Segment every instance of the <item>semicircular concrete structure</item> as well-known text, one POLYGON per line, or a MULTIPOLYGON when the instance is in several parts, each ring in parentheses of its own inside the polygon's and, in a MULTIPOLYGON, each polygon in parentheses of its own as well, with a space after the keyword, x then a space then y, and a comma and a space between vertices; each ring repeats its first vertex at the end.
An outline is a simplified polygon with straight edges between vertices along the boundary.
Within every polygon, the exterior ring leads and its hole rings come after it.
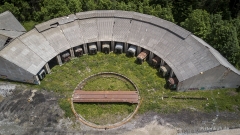
POLYGON ((156 55, 169 65, 179 81, 177 88, 180 91, 202 89, 231 88, 236 88, 240 86, 240 71, 233 66, 217 51, 201 39, 195 36, 188 31, 168 21, 152 16, 135 12, 112 10, 102 10, 100 11, 94 11, 82 12, 58 18, 53 19, 35 26, 35 28, 10 42, 5 48, 0 51, 0 78, 4 78, 17 81, 34 83, 37 84, 40 82, 37 76, 40 70, 44 68, 50 70, 47 63, 55 57, 60 61, 61 61, 59 54, 67 50, 71 53, 73 48, 79 46, 83 47, 84 53, 88 53, 87 44, 93 42, 97 43, 99 52, 101 49, 101 41, 111 41, 111 50, 114 51, 115 42, 120 42, 124 43, 125 53, 129 44, 138 46, 137 49, 138 54, 142 48, 150 50, 150 58, 156 55))

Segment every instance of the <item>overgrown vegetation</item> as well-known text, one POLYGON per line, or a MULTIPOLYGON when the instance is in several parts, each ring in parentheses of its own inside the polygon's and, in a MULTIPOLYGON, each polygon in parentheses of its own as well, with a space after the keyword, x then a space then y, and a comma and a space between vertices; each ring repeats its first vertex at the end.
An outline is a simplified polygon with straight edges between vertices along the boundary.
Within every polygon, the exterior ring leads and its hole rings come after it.
POLYGON ((240 49, 239 45, 240 41, 240 11, 240 0, 204 0, 200 1, 192 0, 126 0, 55 0, 16 0, 2 0, 0 3, 0 13, 7 10, 11 11, 24 26, 29 30, 34 27, 35 24, 46 21, 50 19, 67 15, 83 11, 96 10, 119 10, 134 11, 155 16, 175 23, 183 27, 206 41, 216 49, 236 67, 240 69, 240 49))
MULTIPOLYGON (((167 89, 165 85, 166 83, 165 79, 160 77, 157 69, 151 67, 146 61, 141 65, 135 63, 136 58, 129 58, 125 56, 125 54, 118 55, 113 53, 106 55, 102 53, 98 53, 97 55, 86 55, 82 57, 73 59, 69 62, 61 66, 56 66, 52 69, 52 73, 47 75, 45 79, 41 81, 41 85, 31 85, 30 87, 49 90, 54 91, 66 96, 66 98, 60 100, 60 106, 67 112, 66 116, 73 116, 73 114, 69 112, 70 105, 67 100, 71 97, 73 91, 79 82, 85 78, 91 75, 101 72, 116 72, 128 77, 136 84, 139 89, 142 101, 142 103, 138 112, 139 113, 144 113, 151 110, 160 113, 174 113, 179 111, 183 109, 188 109, 201 111, 206 112, 213 112, 217 110, 222 111, 239 111, 240 103, 240 95, 238 89, 229 89, 213 90, 215 91, 208 90, 185 92, 177 92, 167 89), (208 98, 208 100, 193 100, 175 99, 171 98, 172 96, 203 97, 208 98), (169 98, 161 98, 165 96, 169 98)), ((123 115, 127 110, 131 110, 132 107, 127 104, 115 104, 111 110, 109 105, 95 104, 83 104, 78 106, 84 106, 88 108, 99 108, 99 106, 102 106, 102 111, 92 113, 88 113, 92 111, 87 110, 82 107, 79 107, 83 110, 77 110, 83 112, 80 114, 89 119, 91 115, 97 116, 101 114, 105 114, 104 109, 109 107, 112 115, 117 115, 116 112, 124 112, 123 115)), ((92 83, 95 85, 100 85, 97 83, 92 83)), ((95 88, 92 85, 90 89, 95 88)))

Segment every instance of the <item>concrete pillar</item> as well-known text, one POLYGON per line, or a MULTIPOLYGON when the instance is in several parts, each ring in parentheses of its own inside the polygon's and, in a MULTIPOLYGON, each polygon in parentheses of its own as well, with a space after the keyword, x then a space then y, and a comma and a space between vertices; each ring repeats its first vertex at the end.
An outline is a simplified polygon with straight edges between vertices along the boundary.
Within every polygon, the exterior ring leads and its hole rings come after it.
POLYGON ((115 48, 115 42, 113 41, 111 41, 111 51, 114 52, 115 48))
POLYGON ((124 45, 124 53, 126 53, 128 49, 128 43, 125 42, 124 45))
POLYGON ((83 44, 83 49, 85 54, 88 54, 88 48, 86 43, 83 44))
POLYGON ((101 51, 102 48, 101 47, 101 42, 99 41, 97 41, 97 48, 100 53, 101 51))
POLYGON ((44 66, 44 68, 47 74, 49 74, 51 71, 50 67, 49 69, 49 64, 47 62, 44 66))
POLYGON ((170 78, 172 78, 174 73, 172 69, 171 68, 170 74, 170 78))
POLYGON ((34 84, 39 84, 40 86, 40 81, 37 75, 35 75, 34 78, 34 84))
POLYGON ((163 64, 165 63, 163 59, 161 59, 160 67, 161 66, 165 65, 163 64))
POLYGON ((153 56, 154 56, 152 52, 150 52, 149 55, 149 61, 152 62, 153 56))
POLYGON ((73 48, 70 48, 70 53, 71 57, 75 57, 74 53, 73 48))
POLYGON ((60 55, 57 55, 56 58, 59 65, 62 65, 62 61, 60 55))
POLYGON ((137 46, 137 54, 135 55, 139 55, 141 51, 141 47, 139 46, 137 46))

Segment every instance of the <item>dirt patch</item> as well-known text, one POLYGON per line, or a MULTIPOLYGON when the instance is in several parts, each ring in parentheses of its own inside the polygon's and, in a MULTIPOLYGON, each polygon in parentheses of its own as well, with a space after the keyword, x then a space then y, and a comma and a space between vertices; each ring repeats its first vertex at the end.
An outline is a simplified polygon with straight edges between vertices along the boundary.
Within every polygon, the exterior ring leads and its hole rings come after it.
POLYGON ((175 114, 161 114, 161 117, 167 122, 171 124, 175 127, 181 128, 182 129, 181 133, 198 133, 205 132, 216 131, 226 129, 231 129, 240 128, 240 113, 234 112, 224 112, 214 113, 216 112, 208 113, 201 112, 195 111, 187 110, 183 110, 175 114))
POLYGON ((33 132, 28 130, 33 130, 34 132, 32 133, 39 131, 39 128, 42 129, 46 127, 53 127, 57 124, 59 119, 64 117, 63 116, 64 112, 62 111, 58 105, 58 104, 57 100, 52 100, 51 101, 52 97, 57 97, 52 93, 51 93, 44 91, 39 92, 35 92, 35 96, 32 97, 32 101, 30 102, 29 103, 29 98, 32 94, 31 90, 27 90, 19 92, 15 91, 14 91, 12 95, 5 98, 3 100, 0 104, 0 120, 6 120, 8 124, 9 123, 13 122, 16 126, 18 126, 29 129, 25 132, 33 132))
POLYGON ((152 122, 142 128, 135 129, 131 131, 125 133, 122 135, 175 135, 177 134, 177 130, 171 127, 160 125, 159 125, 157 121, 152 121, 152 122))
POLYGON ((230 130, 224 130, 212 132, 202 133, 195 133, 191 135, 239 135, 240 131, 240 129, 234 129, 230 130))

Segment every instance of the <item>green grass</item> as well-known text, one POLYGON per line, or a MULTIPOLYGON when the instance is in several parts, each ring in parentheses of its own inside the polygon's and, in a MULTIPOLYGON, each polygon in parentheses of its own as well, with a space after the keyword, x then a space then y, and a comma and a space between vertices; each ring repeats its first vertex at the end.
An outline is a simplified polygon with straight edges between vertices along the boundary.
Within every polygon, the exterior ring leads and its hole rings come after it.
MULTIPOLYGON (((87 55, 79 58, 75 58, 61 66, 56 66, 52 69, 52 73, 47 75, 45 79, 41 81, 41 85, 32 85, 28 86, 38 89, 43 89, 57 92, 66 96, 70 98, 73 91, 77 84, 85 78, 91 75, 101 72, 116 72, 121 74, 129 78, 136 84, 139 89, 142 100, 142 103, 138 112, 139 113, 144 113, 151 110, 160 113, 174 113, 179 111, 183 109, 192 109, 205 112, 209 112, 216 111, 217 108, 220 111, 233 111, 240 110, 240 97, 239 90, 235 89, 207 90, 203 90, 187 92, 176 92, 165 88, 166 82, 164 78, 160 78, 156 68, 152 68, 146 61, 141 65, 135 63, 136 58, 128 58, 123 54, 119 55, 111 53, 106 55, 102 53, 98 53, 97 55, 87 55), (192 100, 174 99, 170 96, 182 96, 201 97, 205 97, 209 100, 192 100), (162 96, 167 96, 170 98, 164 98, 162 101, 162 96)), ((122 112, 118 109, 126 111, 128 106, 126 103, 125 108, 119 105, 110 110, 112 114, 119 112, 122 112)), ((80 114, 87 118, 91 118, 89 111, 84 111, 80 114)), ((70 104, 65 100, 59 101, 61 106, 66 106, 68 106, 63 104, 70 104)), ((89 89, 95 89, 94 85, 100 85, 96 82, 93 86, 89 87, 89 89)), ((93 104, 85 104, 86 107, 92 108, 93 104)), ((62 108, 67 112, 68 112, 67 107, 62 108)), ((68 113, 68 117, 73 115, 68 113)), ((105 83, 109 80, 106 79, 104 83, 105 83)), ((115 88, 118 89, 125 86, 115 88)))
POLYGON ((78 113, 87 120, 93 123, 101 125, 109 124, 113 124, 118 122, 122 120, 135 110, 136 106, 137 105, 132 104, 120 103, 75 103, 74 106, 77 113, 78 113))
POLYGON ((27 22, 23 22, 22 24, 27 31, 29 31, 35 27, 36 24, 37 26, 38 22, 30 21, 27 22))
POLYGON ((70 105, 71 100, 69 98, 67 99, 68 98, 65 98, 61 99, 57 102, 59 102, 59 106, 65 111, 65 116, 68 117, 72 117, 73 115, 73 113, 71 107, 71 103, 70 105))
POLYGON ((123 91, 135 90, 134 86, 129 82, 121 80, 117 78, 113 77, 103 77, 99 76, 97 77, 91 78, 91 79, 87 81, 83 88, 83 90, 90 91, 99 91, 103 90, 116 91, 120 90, 123 91))
MULTIPOLYGON (((133 113, 137 105, 136 104, 120 103, 96 103, 98 104, 90 103, 74 103, 74 107, 77 113, 82 115, 85 119, 93 123, 102 125, 111 124, 117 123, 125 118, 131 113, 133 113)), ((120 91, 118 90, 125 91, 132 91, 136 90, 132 84, 128 81, 122 78, 118 78, 118 77, 113 75, 109 76, 101 75, 89 79, 83 86, 83 90, 88 91, 120 91)))

